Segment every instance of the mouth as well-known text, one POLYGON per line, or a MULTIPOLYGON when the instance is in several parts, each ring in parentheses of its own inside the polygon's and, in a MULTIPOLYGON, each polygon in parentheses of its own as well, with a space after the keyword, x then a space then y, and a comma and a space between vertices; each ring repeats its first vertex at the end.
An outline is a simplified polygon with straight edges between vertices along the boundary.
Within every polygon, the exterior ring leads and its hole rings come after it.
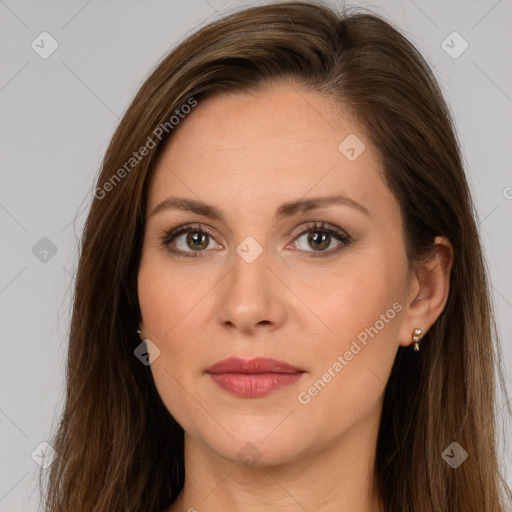
POLYGON ((303 377, 305 371, 283 361, 267 358, 257 358, 248 360, 237 358, 230 358, 218 362, 205 371, 218 386, 232 394, 242 397, 257 397, 266 395, 272 392, 295 383, 303 377))

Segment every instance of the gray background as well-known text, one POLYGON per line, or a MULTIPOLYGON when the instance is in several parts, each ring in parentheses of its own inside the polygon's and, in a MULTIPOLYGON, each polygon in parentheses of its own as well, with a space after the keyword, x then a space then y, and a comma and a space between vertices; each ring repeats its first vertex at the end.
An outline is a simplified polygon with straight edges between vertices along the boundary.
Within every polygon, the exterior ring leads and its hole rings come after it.
MULTIPOLYGON (((0 209, 1 235, 0 305, 2 342, 0 385, 0 511, 38 511, 37 466, 30 454, 40 443, 48 439, 61 410, 64 387, 64 368, 74 272, 76 268, 78 240, 92 195, 94 179, 111 135, 129 102, 153 66, 172 47, 187 34, 231 8, 258 2, 224 2, 220 0, 160 1, 28 1, 0 0, 0 140, 1 176, 0 209), (44 60, 30 45, 45 30, 59 43, 56 51, 44 60)), ((512 1, 427 1, 395 0, 384 3, 353 2, 376 11, 398 25, 432 65, 454 115, 468 175, 474 196, 493 285, 498 323, 502 338, 506 369, 512 368, 512 290, 510 221, 512 209, 511 143, 512 81, 512 1), (449 35, 456 30, 470 46, 459 56, 452 58, 463 49, 463 40, 449 35)), ((502 449, 504 463, 509 467, 507 481, 512 484, 510 447, 502 449)))

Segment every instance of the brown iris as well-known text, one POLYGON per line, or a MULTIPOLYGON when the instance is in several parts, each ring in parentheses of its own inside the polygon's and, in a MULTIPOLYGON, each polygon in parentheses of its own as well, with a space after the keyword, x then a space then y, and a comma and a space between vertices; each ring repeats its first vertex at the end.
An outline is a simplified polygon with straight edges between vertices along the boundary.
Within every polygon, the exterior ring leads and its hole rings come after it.
POLYGON ((330 234, 325 232, 318 231, 316 232, 311 232, 308 237, 308 241, 315 250, 322 250, 328 247, 330 243, 330 234))
POLYGON ((199 232, 191 232, 187 234, 186 241, 190 248, 194 250, 199 250, 204 249, 208 246, 209 240, 208 241, 209 235, 199 232))

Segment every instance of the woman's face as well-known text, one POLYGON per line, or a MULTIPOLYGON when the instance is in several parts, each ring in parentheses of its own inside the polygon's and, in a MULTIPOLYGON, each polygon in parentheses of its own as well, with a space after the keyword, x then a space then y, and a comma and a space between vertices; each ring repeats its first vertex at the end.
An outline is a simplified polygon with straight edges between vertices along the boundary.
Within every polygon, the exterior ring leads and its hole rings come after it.
POLYGON ((410 280, 398 204, 383 181, 379 159, 369 140, 336 105, 314 92, 281 84, 247 95, 220 95, 203 100, 179 125, 156 164, 149 188, 146 229, 138 280, 142 335, 152 341, 161 352, 150 366, 159 394, 169 411, 192 439, 215 455, 252 464, 278 464, 322 450, 351 432, 379 422, 383 393, 399 344, 409 344, 411 330, 406 321, 410 280), (156 208, 171 197, 206 204, 195 211, 171 206, 156 208), (241 359, 234 366, 219 368, 216 374, 207 372, 215 363, 232 357, 241 359), (269 358, 286 363, 294 368, 249 362, 256 358, 269 358), (193 225, 173 238, 168 233, 189 223, 193 225), (337 197, 341 199, 315 203, 316 199, 337 197), (220 218, 208 214, 210 209, 218 213, 220 218))

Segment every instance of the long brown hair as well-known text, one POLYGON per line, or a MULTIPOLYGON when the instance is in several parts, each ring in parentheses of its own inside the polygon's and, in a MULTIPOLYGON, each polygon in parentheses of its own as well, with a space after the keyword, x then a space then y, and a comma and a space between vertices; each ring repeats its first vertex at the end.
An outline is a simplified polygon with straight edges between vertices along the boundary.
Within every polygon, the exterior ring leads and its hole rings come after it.
POLYGON ((275 2, 229 14, 192 34, 162 60, 142 86, 121 121, 106 152, 82 238, 69 337, 64 410, 52 444, 58 454, 49 471, 47 489, 42 491, 47 512, 111 512, 160 511, 169 508, 184 484, 183 430, 167 411, 156 390, 150 370, 133 355, 140 341, 136 332, 140 315, 137 293, 137 276, 144 230, 148 180, 156 158, 175 127, 170 118, 207 95, 224 91, 245 91, 280 80, 319 92, 347 109, 378 150, 388 186, 400 203, 408 258, 411 266, 427 254, 436 235, 448 236, 455 252, 447 307, 423 339, 420 353, 400 347, 386 388, 377 448, 376 477, 387 511, 416 512, 503 512, 512 495, 500 473, 497 449, 497 382, 503 382, 487 272, 475 220, 476 216, 450 114, 431 70, 414 46, 389 23, 369 12, 342 10, 311 2, 275 2), (469 457, 457 470, 449 466, 441 454, 452 442, 460 443, 469 457), (145 145, 148 153, 133 161, 133 153, 145 145))

